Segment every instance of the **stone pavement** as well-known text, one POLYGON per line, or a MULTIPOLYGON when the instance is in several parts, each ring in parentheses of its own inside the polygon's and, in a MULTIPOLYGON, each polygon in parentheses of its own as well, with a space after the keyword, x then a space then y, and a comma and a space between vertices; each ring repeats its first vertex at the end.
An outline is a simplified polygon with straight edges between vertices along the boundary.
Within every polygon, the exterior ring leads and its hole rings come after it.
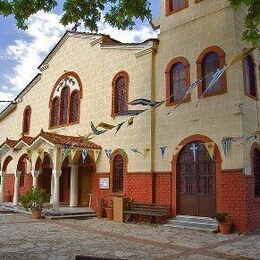
POLYGON ((33 220, 27 215, 9 213, 5 214, 0 214, 0 259, 56 259, 75 259, 76 255, 85 255, 100 257, 106 257, 126 259, 260 259, 260 232, 248 235, 231 234, 231 235, 212 234, 186 230, 174 229, 159 225, 114 223, 103 219, 73 220, 57 220, 53 221, 41 220, 33 220))

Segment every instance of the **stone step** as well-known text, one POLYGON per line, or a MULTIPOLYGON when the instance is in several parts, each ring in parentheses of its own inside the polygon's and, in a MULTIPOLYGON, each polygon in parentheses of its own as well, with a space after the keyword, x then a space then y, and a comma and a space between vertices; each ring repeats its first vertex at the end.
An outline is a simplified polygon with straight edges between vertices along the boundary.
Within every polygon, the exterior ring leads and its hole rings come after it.
POLYGON ((218 222, 214 219, 207 217, 187 216, 189 215, 178 215, 173 219, 176 220, 189 222, 204 223, 209 224, 213 224, 218 225, 218 222))
POLYGON ((59 215, 49 216, 45 216, 45 218, 50 220, 61 219, 83 219, 92 218, 96 217, 96 214, 94 213, 90 213, 88 214, 70 215, 59 215))
POLYGON ((205 217, 187 216, 176 216, 176 218, 169 221, 168 224, 166 224, 167 227, 174 228, 179 228, 192 230, 208 232, 216 232, 218 229, 218 222, 210 218, 205 217))

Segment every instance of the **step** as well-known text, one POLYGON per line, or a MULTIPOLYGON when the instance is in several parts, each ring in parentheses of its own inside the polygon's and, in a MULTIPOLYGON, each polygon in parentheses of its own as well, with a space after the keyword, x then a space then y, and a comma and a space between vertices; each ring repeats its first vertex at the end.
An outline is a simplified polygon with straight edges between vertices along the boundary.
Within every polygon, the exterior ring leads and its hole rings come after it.
POLYGON ((214 233, 218 231, 218 228, 210 228, 200 227, 190 226, 186 226, 175 224, 165 224, 166 227, 173 228, 183 229, 187 230, 202 231, 200 232, 214 233))
POLYGON ((57 215, 49 216, 45 216, 45 218, 50 220, 61 219, 83 219, 92 218, 96 217, 96 214, 94 213, 90 213, 92 214, 84 214, 74 215, 76 214, 72 215, 57 215))
POLYGON ((200 223, 213 224, 218 225, 218 222, 214 219, 207 217, 188 216, 186 215, 178 215, 173 219, 171 221, 179 220, 177 221, 193 222, 200 223))
POLYGON ((95 214, 95 213, 94 209, 93 211, 88 211, 76 212, 78 211, 74 212, 68 212, 64 211, 66 212, 61 211, 57 212, 54 211, 44 210, 43 213, 46 216, 68 216, 77 215, 75 216, 82 215, 91 214, 95 214))

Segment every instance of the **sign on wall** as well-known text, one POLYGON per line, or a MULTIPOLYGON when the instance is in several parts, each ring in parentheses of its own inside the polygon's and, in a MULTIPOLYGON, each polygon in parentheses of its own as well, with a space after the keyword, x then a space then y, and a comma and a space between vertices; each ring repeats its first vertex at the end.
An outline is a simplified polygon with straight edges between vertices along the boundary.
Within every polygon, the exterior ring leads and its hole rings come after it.
POLYGON ((109 189, 109 178, 107 177, 105 178, 99 178, 99 188, 102 189, 109 189))

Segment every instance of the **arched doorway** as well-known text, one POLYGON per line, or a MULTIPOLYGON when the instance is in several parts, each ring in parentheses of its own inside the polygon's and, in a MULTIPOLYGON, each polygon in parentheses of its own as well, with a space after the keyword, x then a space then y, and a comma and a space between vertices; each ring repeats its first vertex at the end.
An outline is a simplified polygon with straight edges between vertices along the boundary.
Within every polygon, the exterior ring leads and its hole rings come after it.
POLYGON ((216 164, 215 160, 211 158, 203 142, 196 141, 191 143, 186 144, 180 152, 178 156, 177 167, 177 196, 178 200, 177 205, 177 214, 185 215, 204 216, 213 216, 216 212, 216 164), (193 149, 196 151, 193 154, 193 149))
POLYGON ((89 204, 89 195, 92 191, 92 175, 95 171, 95 165, 91 157, 89 156, 88 155, 84 163, 81 155, 79 159, 78 178, 78 206, 88 206, 89 204))
POLYGON ((258 149, 254 149, 253 156, 253 167, 254 183, 254 189, 255 197, 260 197, 260 150, 258 149))
POLYGON ((59 190, 59 196, 61 205, 67 206, 69 205, 70 197, 70 174, 69 159, 67 156, 63 161, 61 169, 62 173, 60 177, 59 190))
POLYGON ((45 155, 42 162, 39 157, 37 158, 35 170, 40 170, 41 167, 41 173, 38 178, 38 185, 40 188, 45 190, 46 192, 51 194, 51 190, 52 174, 52 163, 50 158, 48 154, 45 154, 45 155))

